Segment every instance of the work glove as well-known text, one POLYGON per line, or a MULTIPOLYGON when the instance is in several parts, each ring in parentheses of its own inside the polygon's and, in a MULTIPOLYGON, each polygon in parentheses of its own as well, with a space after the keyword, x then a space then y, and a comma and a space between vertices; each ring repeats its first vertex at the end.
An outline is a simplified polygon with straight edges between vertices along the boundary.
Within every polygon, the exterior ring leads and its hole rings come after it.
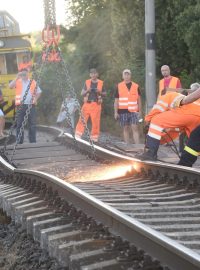
POLYGON ((181 103, 185 96, 183 95, 182 95, 176 99, 175 102, 173 102, 171 106, 173 109, 177 108, 181 106, 181 103))

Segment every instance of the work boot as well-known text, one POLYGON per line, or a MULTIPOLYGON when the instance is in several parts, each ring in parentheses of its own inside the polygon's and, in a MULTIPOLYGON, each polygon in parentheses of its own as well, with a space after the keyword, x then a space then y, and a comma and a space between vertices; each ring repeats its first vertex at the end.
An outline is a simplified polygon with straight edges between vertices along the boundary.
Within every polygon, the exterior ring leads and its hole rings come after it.
POLYGON ((188 167, 192 167, 195 162, 196 162, 197 158, 197 156, 193 156, 193 155, 189 153, 184 150, 181 156, 180 160, 177 165, 186 166, 188 167))
POLYGON ((153 138, 148 135, 146 137, 146 143, 145 148, 146 146, 147 151, 146 151, 142 154, 136 155, 135 158, 137 158, 141 160, 149 160, 153 161, 157 160, 157 154, 160 142, 160 140, 153 138))
POLYGON ((135 155, 135 158, 142 160, 142 161, 147 160, 152 161, 156 161, 157 159, 157 154, 153 151, 149 149, 147 151, 142 154, 139 154, 135 155))

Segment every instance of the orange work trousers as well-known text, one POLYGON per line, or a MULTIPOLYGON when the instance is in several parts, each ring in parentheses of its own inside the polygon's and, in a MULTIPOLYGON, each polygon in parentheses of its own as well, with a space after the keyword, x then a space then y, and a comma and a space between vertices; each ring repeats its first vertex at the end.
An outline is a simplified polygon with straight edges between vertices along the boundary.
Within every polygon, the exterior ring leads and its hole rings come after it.
POLYGON ((92 103, 87 102, 85 103, 84 103, 81 110, 83 118, 84 118, 84 122, 83 121, 80 117, 76 127, 75 135, 82 136, 85 128, 84 123, 87 124, 87 122, 90 116, 92 126, 91 131, 91 139, 94 141, 98 141, 98 139, 100 132, 100 126, 101 108, 101 104, 99 104, 96 102, 90 102, 92 103))
MULTIPOLYGON (((164 134, 162 130, 169 128, 175 129, 178 128, 182 131, 186 132, 187 136, 189 137, 191 132, 199 125, 200 125, 200 116, 188 114, 182 114, 181 112, 173 111, 168 111, 161 113, 153 117, 150 124, 148 135, 153 138, 160 140, 164 134)), ((173 134, 173 130, 171 134, 173 139, 176 137, 172 135, 173 134)), ((174 135, 176 133, 174 129, 174 135)))

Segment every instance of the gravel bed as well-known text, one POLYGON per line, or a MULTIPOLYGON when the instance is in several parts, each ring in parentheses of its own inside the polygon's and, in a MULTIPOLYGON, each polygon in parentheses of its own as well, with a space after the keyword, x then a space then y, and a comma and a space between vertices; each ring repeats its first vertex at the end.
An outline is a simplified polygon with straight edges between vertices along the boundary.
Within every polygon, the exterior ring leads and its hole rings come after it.
POLYGON ((0 269, 3 270, 30 270, 28 269, 35 270, 63 270, 68 269, 59 266, 58 262, 54 259, 50 258, 45 250, 41 250, 39 243, 35 243, 32 238, 32 237, 26 234, 26 231, 22 230, 21 226, 17 226, 17 225, 13 223, 7 224, 2 224, 5 219, 5 217, 0 216, 0 269))

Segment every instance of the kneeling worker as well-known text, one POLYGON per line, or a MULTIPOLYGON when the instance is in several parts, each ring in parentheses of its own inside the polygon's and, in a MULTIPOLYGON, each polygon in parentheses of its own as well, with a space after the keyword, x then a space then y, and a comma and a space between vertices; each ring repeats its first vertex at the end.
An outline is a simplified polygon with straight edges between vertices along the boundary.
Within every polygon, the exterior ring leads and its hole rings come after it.
MULTIPOLYGON (((163 107, 167 104, 169 106, 167 111, 153 115, 151 119, 149 130, 147 136, 147 141, 146 146, 148 150, 144 153, 142 155, 138 155, 137 158, 144 160, 157 160, 157 153, 160 143, 160 141, 163 135, 163 131, 168 128, 180 128, 185 131, 188 137, 189 137, 191 133, 196 127, 200 125, 200 99, 190 104, 186 103, 179 107, 175 106, 179 100, 184 100, 185 96, 180 94, 175 93, 173 101, 169 104, 164 102, 159 104, 160 108, 162 103, 163 107)), ((164 101, 173 95, 169 93, 165 95, 164 101)), ((191 94, 195 94, 197 90, 191 94)))

